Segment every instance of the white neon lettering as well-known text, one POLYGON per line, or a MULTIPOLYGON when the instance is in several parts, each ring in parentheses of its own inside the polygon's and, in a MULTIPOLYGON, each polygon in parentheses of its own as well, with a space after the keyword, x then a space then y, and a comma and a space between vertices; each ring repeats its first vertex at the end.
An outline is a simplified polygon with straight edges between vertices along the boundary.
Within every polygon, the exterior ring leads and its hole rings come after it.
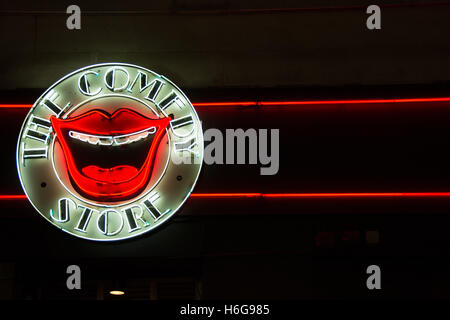
POLYGON ((53 211, 54 210, 50 210, 50 214, 51 218, 57 222, 62 223, 64 223, 70 220, 70 208, 72 204, 73 210, 76 210, 77 205, 76 204, 72 199, 66 198, 62 198, 58 200, 58 214, 56 217, 55 215, 53 211))
POLYGON ((172 92, 162 99, 159 103, 159 109, 160 107, 162 113, 167 117, 168 116, 165 112, 166 109, 175 104, 176 105, 181 109, 185 106, 185 104, 177 93, 177 92, 173 90, 172 92))
POLYGON ((195 137, 191 139, 182 140, 184 141, 174 143, 175 149, 175 151, 180 152, 187 151, 197 156, 199 153, 193 149, 198 145, 196 137, 195 137))
POLYGON ((170 122, 170 126, 172 130, 173 133, 178 137, 183 138, 188 136, 192 134, 194 131, 193 119, 191 115, 186 116, 182 117, 175 119, 174 119, 170 122), (191 129, 186 129, 185 127, 189 128, 191 129))
POLYGON ((90 92, 90 83, 87 76, 92 74, 96 77, 98 77, 99 73, 92 71, 87 71, 82 74, 79 78, 78 83, 78 87, 79 91, 85 95, 90 96, 94 96, 100 93, 102 89, 101 87, 97 88, 94 92, 90 92))
POLYGON ((47 158, 48 154, 48 146, 47 146, 43 148, 24 148, 24 144, 23 143, 22 152, 22 157, 23 159, 38 158, 47 158))
POLYGON ((117 234, 122 230, 123 226, 123 218, 121 214, 117 211, 113 209, 106 209, 99 214, 97 222, 97 227, 100 232, 108 236, 112 236, 117 234), (113 214, 119 217, 119 225, 117 226, 116 227, 117 223, 111 223, 112 218, 109 214, 113 214), (111 227, 111 224, 115 230, 110 231, 111 227))
POLYGON ((142 203, 149 213, 151 214, 155 221, 159 220, 160 218, 169 212, 170 212, 170 209, 165 210, 167 211, 161 212, 154 204, 160 197, 159 193, 155 192, 152 192, 147 200, 143 201, 142 203))
POLYGON ((111 67, 105 74, 104 81, 107 88, 115 92, 119 92, 127 88, 129 81, 129 74, 127 70, 125 68, 121 67, 111 67), (126 77, 126 81, 120 86, 116 87, 117 78, 118 78, 116 74, 119 70, 120 71, 124 73, 126 77))
POLYGON ((81 214, 77 227, 75 227, 75 230, 85 233, 86 233, 86 229, 88 225, 91 215, 94 210, 90 208, 81 206, 79 207, 84 208, 83 212, 81 214))
POLYGON ((44 106, 59 117, 63 110, 55 103, 55 100, 60 96, 57 92, 52 89, 46 94, 40 103, 40 105, 44 106))
POLYGON ((132 206, 122 210, 125 213, 127 220, 129 228, 129 233, 133 232, 133 231, 141 229, 138 224, 138 221, 142 222, 143 226, 148 226, 149 224, 150 223, 143 219, 143 216, 144 212, 141 206, 137 205, 132 206), (138 213, 136 213, 134 209, 138 209, 138 213))

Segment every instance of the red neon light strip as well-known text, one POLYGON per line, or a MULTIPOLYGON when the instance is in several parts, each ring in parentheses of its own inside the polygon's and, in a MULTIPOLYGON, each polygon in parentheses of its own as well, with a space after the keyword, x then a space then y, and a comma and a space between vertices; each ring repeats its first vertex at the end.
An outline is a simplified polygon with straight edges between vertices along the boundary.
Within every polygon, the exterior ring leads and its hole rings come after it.
MULTIPOLYGON (((273 198, 285 199, 289 198, 293 199, 306 198, 381 198, 385 197, 392 198, 402 198, 406 197, 411 198, 425 198, 446 197, 450 197, 450 192, 426 192, 388 193, 379 192, 377 193, 195 193, 191 194, 190 198, 209 198, 213 199, 222 198, 273 198)), ((27 199, 26 195, 0 195, 0 200, 22 200, 27 199)))
POLYGON ((197 103, 193 103, 194 107, 201 107, 228 106, 256 106, 258 102, 254 101, 238 101, 236 102, 209 102, 197 103))
POLYGON ((189 197, 196 198, 258 198, 262 197, 263 193, 192 193, 189 197))
POLYGON ((371 197, 395 197, 399 198, 404 197, 450 197, 450 192, 424 192, 396 193, 383 193, 378 193, 282 193, 262 194, 262 198, 332 198, 351 198, 358 197, 362 198, 371 197))
POLYGON ((343 198, 367 198, 390 197, 394 197, 398 198, 405 197, 450 197, 450 192, 418 192, 412 193, 377 192, 375 193, 195 193, 191 194, 191 197, 196 198, 285 198, 343 198))
POLYGON ((20 200, 27 199, 27 196, 25 195, 0 195, 0 200, 20 200))
POLYGON ((30 104, 0 104, 0 108, 4 108, 8 109, 9 108, 30 108, 33 106, 30 104))
MULTIPOLYGON (((247 101, 225 102, 208 102, 192 103, 196 107, 211 107, 244 106, 289 106, 312 105, 342 104, 366 104, 389 103, 409 103, 432 102, 450 102, 450 97, 440 97, 438 98, 416 98, 394 99, 374 99, 352 100, 330 100, 308 101, 247 101)), ((0 104, 0 108, 31 108, 32 104, 0 104)))
POLYGON ((450 97, 443 97, 441 98, 421 98, 399 99, 376 99, 354 100, 335 100, 313 101, 273 101, 275 102, 265 101, 259 102, 258 105, 263 106, 277 106, 300 105, 312 105, 335 104, 365 104, 388 103, 407 103, 430 102, 450 102, 450 97))

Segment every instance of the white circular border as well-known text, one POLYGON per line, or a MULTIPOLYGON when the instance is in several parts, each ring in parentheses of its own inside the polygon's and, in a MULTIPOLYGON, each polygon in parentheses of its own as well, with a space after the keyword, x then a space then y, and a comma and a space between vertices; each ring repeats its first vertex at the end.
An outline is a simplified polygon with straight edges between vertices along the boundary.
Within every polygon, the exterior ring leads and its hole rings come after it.
POLYGON ((148 232, 157 228, 162 225, 174 215, 186 201, 191 194, 199 178, 203 164, 203 153, 204 145, 202 124, 193 105, 184 92, 170 80, 162 75, 143 67, 137 65, 117 62, 118 63, 111 62, 107 63, 103 63, 90 65, 76 70, 64 76, 50 86, 35 102, 25 118, 21 127, 16 148, 16 166, 18 173, 21 186, 27 198, 37 212, 43 217, 50 222, 51 225, 69 234, 78 238, 95 242, 113 242, 125 240, 138 237, 148 233, 148 232), (81 236, 57 225, 43 214, 37 208, 29 196, 24 186, 20 172, 19 153, 20 145, 25 125, 27 124, 29 118, 37 104, 49 91, 63 81, 79 72, 96 67, 100 67, 109 66, 126 66, 143 70, 163 79, 180 92, 184 98, 188 101, 197 120, 199 125, 199 129, 201 133, 202 139, 200 148, 202 152, 197 173, 191 188, 180 202, 178 206, 166 215, 166 217, 162 222, 146 228, 143 232, 131 236, 112 239, 98 239, 81 236))

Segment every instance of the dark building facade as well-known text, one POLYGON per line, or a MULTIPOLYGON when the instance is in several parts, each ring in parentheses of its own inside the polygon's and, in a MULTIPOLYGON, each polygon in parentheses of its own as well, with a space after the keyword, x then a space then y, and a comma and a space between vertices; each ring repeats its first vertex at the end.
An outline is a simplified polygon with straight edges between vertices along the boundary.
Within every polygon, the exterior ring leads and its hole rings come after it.
POLYGON ((69 30, 66 26, 68 3, 3 1, 1 5, 1 29, 0 128, 3 138, 1 176, 0 299, 263 299, 416 297, 443 298, 450 296, 448 223, 450 199, 449 140, 450 90, 450 2, 404 1, 381 1, 381 30, 369 30, 366 26, 368 4, 357 1, 286 1, 278 2, 176 0, 156 2, 76 2, 81 9, 81 30, 69 30), (279 168, 275 175, 261 175, 261 164, 204 164, 192 195, 174 217, 158 229, 129 240, 106 243, 83 240, 56 229, 41 217, 26 199, 7 196, 23 194, 16 168, 16 147, 18 134, 29 109, 15 106, 19 104, 32 105, 45 90, 62 77, 81 67, 106 62, 130 63, 154 70, 176 83, 192 101, 205 130, 217 129, 225 135, 227 129, 279 129, 279 168), (66 267, 77 264, 82 270, 82 290, 68 290, 66 267), (366 268, 374 264, 382 269, 382 290, 368 290, 366 268), (110 296, 109 291, 118 288, 125 290, 124 297, 110 296))

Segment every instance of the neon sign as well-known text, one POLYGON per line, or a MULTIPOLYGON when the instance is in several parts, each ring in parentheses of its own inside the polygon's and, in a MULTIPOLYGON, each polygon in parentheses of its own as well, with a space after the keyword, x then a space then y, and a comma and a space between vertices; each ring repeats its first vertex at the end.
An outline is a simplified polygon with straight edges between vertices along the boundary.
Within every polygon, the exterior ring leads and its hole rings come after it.
POLYGON ((37 211, 55 226, 75 236, 87 239, 103 241, 124 239, 140 235, 164 223, 178 210, 189 196, 198 178, 203 160, 203 134, 200 121, 190 101, 174 84, 164 77, 144 68, 128 64, 108 63, 89 66, 71 73, 52 85, 35 103, 24 121, 18 141, 16 158, 18 171, 22 186, 28 198, 37 211))

